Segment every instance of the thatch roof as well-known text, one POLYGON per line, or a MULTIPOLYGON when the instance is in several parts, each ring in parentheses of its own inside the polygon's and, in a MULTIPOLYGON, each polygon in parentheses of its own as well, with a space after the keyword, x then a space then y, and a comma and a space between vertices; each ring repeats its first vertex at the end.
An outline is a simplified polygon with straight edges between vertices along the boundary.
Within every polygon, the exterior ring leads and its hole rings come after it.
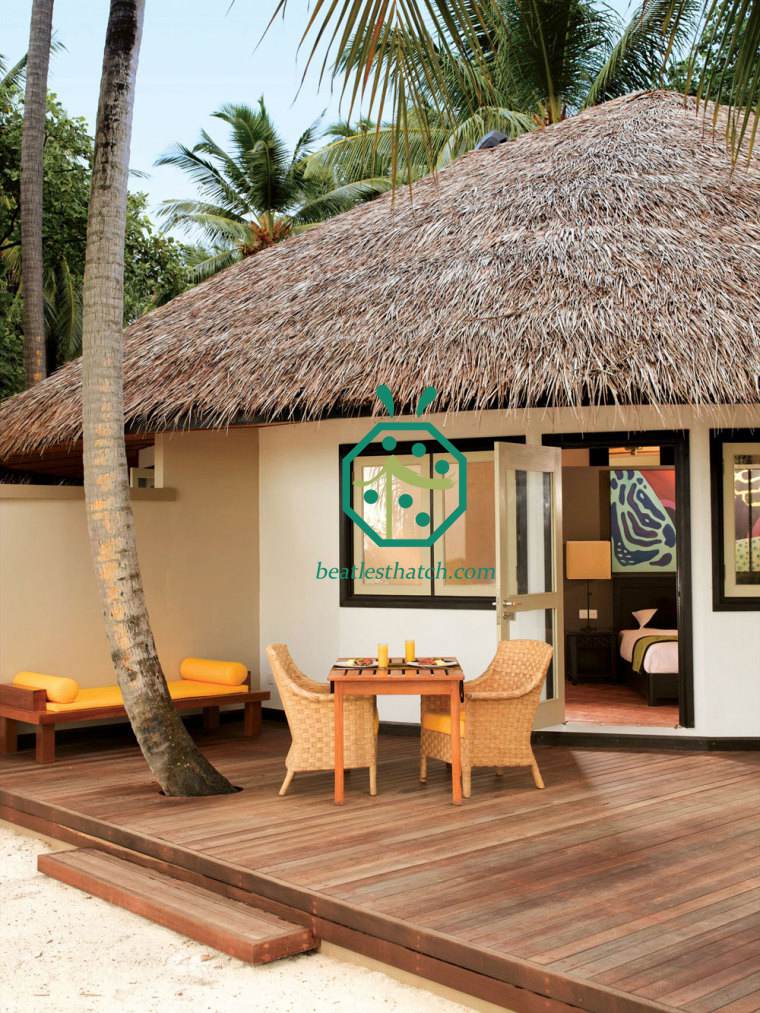
MULTIPOLYGON (((401 403, 413 405, 427 383, 439 389, 438 410, 602 403, 704 404, 749 403, 760 401, 760 163, 732 168, 721 129, 714 134, 692 103, 670 92, 631 95, 493 149, 473 152, 408 192, 385 196, 232 267, 135 322, 126 332, 126 426, 154 431, 189 424, 220 426, 241 421, 373 412, 375 386, 385 381, 401 403)), ((80 364, 76 362, 0 407, 0 455, 33 451, 79 437, 80 364)))

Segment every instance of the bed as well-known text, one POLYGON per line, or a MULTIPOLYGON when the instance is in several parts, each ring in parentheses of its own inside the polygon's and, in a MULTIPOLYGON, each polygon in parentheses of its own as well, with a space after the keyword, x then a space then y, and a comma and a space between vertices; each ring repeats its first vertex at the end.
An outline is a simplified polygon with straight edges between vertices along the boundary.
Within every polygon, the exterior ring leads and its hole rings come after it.
POLYGON ((643 696, 650 706, 679 700, 679 652, 676 607, 675 575, 665 574, 631 578, 615 578, 614 609, 615 627, 619 632, 619 652, 626 681, 643 696))
POLYGON ((647 625, 638 628, 620 630, 619 656, 629 665, 628 680, 632 686, 645 696, 650 706, 678 699, 679 678, 678 673, 678 629, 663 629, 647 625))

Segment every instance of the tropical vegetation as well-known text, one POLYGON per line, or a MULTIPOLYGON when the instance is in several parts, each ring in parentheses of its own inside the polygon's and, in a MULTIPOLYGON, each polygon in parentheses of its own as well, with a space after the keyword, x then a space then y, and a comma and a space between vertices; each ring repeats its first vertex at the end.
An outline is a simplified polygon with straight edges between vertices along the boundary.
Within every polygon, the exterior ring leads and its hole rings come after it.
MULTIPOLYGON (((624 30, 611 34, 611 14, 601 5, 575 0, 405 0, 401 4, 367 0, 313 0, 301 41, 310 43, 307 66, 319 61, 322 74, 341 79, 349 117, 361 103, 364 114, 381 121, 385 107, 393 108, 385 141, 395 167, 415 161, 414 148, 423 153, 428 167, 457 154, 485 126, 492 124, 510 134, 516 129, 510 114, 528 112, 539 122, 550 123, 625 89, 652 85, 654 77, 662 81, 666 65, 684 43, 693 24, 696 43, 688 60, 688 77, 701 97, 714 97, 720 80, 719 98, 730 106, 728 139, 736 153, 745 139, 752 143, 760 115, 760 0, 644 0, 624 30), (469 133, 461 126, 474 116, 469 133), (452 139, 442 140, 448 128, 452 139)), ((275 14, 286 11, 288 0, 277 0, 275 14)))
MULTIPOLYGON (((498 131, 508 138, 558 121, 589 106, 636 90, 660 86, 671 77, 670 57, 683 53, 701 11, 701 0, 690 0, 673 32, 663 32, 669 0, 645 0, 625 24, 614 10, 593 0, 495 0, 496 19, 489 25, 480 6, 467 11, 478 42, 463 52, 435 50, 441 77, 429 77, 416 36, 398 28, 393 34, 393 44, 378 50, 374 61, 395 75, 400 61, 406 69, 417 65, 414 79, 423 83, 402 114, 402 131, 396 121, 369 130, 372 121, 364 118, 353 132, 343 127, 330 143, 312 156, 312 164, 328 167, 351 178, 374 164, 403 183, 444 165, 468 151, 489 131, 498 131)), ((352 57, 346 56, 343 61, 348 69, 352 57)), ((459 35, 469 26, 458 24, 459 35)))
POLYGON ((262 97, 256 107, 240 104, 227 104, 212 115, 229 127, 229 142, 225 148, 206 131, 192 148, 178 143, 157 161, 158 165, 171 165, 184 171, 198 188, 199 198, 164 201, 160 212, 168 228, 180 227, 211 246, 208 256, 196 261, 192 270, 195 281, 208 276, 236 261, 257 252, 389 189, 390 181, 385 173, 368 173, 365 177, 337 178, 329 167, 310 163, 309 158, 319 135, 318 123, 306 129, 290 152, 269 115, 262 97))
MULTIPOLYGON (((43 287, 47 369, 48 373, 81 352, 81 290, 83 277, 93 141, 82 118, 70 117, 54 95, 48 94, 43 164, 44 214, 42 225, 43 245, 43 287)), ((0 68, 0 177, 0 398, 16 392, 25 385, 23 351, 20 204, 20 175, 21 141, 24 110, 22 85, 24 61, 20 61, 10 70, 0 68)), ((125 291, 124 315, 126 323, 185 288, 190 282, 189 267, 197 253, 156 229, 147 212, 147 196, 138 192, 129 193, 126 238, 125 291)))

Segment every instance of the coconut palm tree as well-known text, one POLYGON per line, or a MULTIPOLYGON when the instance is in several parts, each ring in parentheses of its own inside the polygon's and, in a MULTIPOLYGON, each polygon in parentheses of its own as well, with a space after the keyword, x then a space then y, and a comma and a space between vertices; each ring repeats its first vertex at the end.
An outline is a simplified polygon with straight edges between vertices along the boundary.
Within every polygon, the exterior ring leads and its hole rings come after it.
POLYGON ((203 130, 200 141, 191 149, 179 143, 157 161, 156 165, 171 165, 182 169, 198 187, 199 199, 164 201, 160 212, 168 227, 178 226, 201 236, 214 247, 212 255, 194 266, 195 280, 201 280, 241 258, 251 255, 388 189, 390 180, 380 175, 338 183, 327 168, 316 166, 309 168, 308 159, 317 137, 318 127, 315 123, 304 132, 290 153, 272 121, 262 98, 256 108, 241 104, 227 104, 213 114, 230 128, 230 150, 226 150, 203 130))
POLYGON ((43 207, 43 156, 47 102, 47 82, 52 33, 53 0, 33 0, 25 76, 24 118, 22 136, 20 184, 20 218, 22 249, 24 360, 27 387, 45 379, 47 372, 44 297, 44 274, 42 229, 43 207))
MULTIPOLYGON (((385 164, 391 161, 394 148, 398 151, 398 166, 414 178, 429 170, 431 153, 434 166, 441 167, 472 148, 485 133, 495 129, 510 137, 555 122, 591 105, 634 90, 661 85, 667 51, 682 49, 701 9, 701 0, 689 0, 678 27, 667 33, 662 32, 670 0, 645 0, 625 25, 614 11, 591 0, 497 0, 499 18, 490 25, 470 11, 478 45, 463 54, 436 52, 442 76, 421 88, 422 103, 407 110, 401 146, 397 124, 386 124, 372 133, 363 128, 351 134, 343 130, 329 145, 312 155, 312 162, 331 167, 336 173, 355 173, 374 153, 385 164), (408 173, 405 152, 411 155, 412 170, 408 173)), ((417 39, 398 30, 393 44, 376 53, 376 63, 403 61, 407 67, 422 58, 417 49, 417 39)))
MULTIPOLYGON (((350 103, 349 115, 358 101, 368 103, 364 113, 382 119, 384 104, 392 103, 394 142, 398 150, 402 136, 408 144, 408 109, 421 117, 432 96, 438 110, 453 113, 460 94, 476 95, 478 107, 489 107, 500 88, 499 76, 505 64, 497 55, 508 35, 515 39, 504 51, 514 56, 515 79, 529 66, 524 85, 542 105, 545 121, 553 122, 571 109, 572 89, 567 90, 562 75, 571 65, 559 57, 565 49, 562 32, 575 49, 576 63, 586 62, 586 53, 577 47, 569 30, 578 17, 579 0, 430 0, 406 0, 402 3, 379 3, 374 0, 313 0, 302 41, 311 40, 308 62, 320 58, 323 76, 332 65, 332 75, 343 78, 343 90, 350 103), (545 25, 555 26, 548 37, 543 34, 545 25), (519 50, 517 39, 528 43, 525 51, 519 50)), ((760 0, 708 0, 702 6, 695 41, 705 55, 700 70, 700 86, 720 75, 722 68, 731 67, 730 85, 721 95, 731 109, 728 131, 735 154, 747 136, 752 144, 760 116, 760 0)), ((586 104, 614 91, 613 80, 635 79, 627 60, 635 55, 639 69, 646 67, 646 51, 662 65, 671 55, 694 12, 694 0, 643 0, 635 16, 589 84, 586 104)), ((276 0, 275 15, 285 11, 287 0, 276 0)))
POLYGON ((195 747, 171 701, 151 631, 137 555, 125 449, 122 364, 123 350, 123 281, 129 151, 137 64, 145 0, 111 0, 110 4, 97 117, 83 289, 82 421, 86 515, 97 583, 115 670, 130 722, 146 760, 166 795, 222 794, 234 790, 195 747))

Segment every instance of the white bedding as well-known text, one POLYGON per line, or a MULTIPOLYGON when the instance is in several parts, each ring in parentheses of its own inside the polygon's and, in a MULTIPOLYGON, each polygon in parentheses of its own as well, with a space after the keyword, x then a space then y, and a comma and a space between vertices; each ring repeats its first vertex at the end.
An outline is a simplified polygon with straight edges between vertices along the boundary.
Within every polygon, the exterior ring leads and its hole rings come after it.
MULTIPOLYGON (((644 661, 644 670, 650 674, 678 672, 678 640, 652 645, 647 651, 644 661)), ((677 636, 678 631, 673 629, 668 630, 649 627, 620 631, 620 654, 626 661, 631 662, 635 643, 643 637, 657 635, 677 636)))

